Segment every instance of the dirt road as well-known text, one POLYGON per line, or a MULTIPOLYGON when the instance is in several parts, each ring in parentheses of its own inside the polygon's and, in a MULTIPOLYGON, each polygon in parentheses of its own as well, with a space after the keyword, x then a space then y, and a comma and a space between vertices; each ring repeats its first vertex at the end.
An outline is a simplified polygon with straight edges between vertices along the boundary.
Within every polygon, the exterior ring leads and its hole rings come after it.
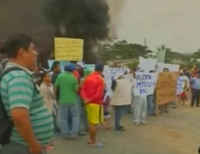
POLYGON ((176 109, 170 109, 170 112, 167 114, 163 114, 157 117, 152 117, 148 118, 148 124, 144 126, 136 126, 132 123, 131 114, 126 116, 122 120, 122 124, 126 127, 126 131, 121 133, 116 132, 113 130, 107 130, 101 129, 99 134, 99 138, 104 142, 105 146, 101 149, 90 147, 87 143, 87 137, 80 137, 79 139, 72 141, 66 140, 59 138, 57 140, 55 149, 48 154, 101 154, 99 153, 108 154, 196 154, 197 148, 200 144, 200 124, 199 120, 200 116, 200 108, 179 107, 176 109))
MULTIPOLYGON (((126 131, 121 133, 111 130, 100 129, 98 137, 106 145, 101 149, 100 149, 87 145, 87 137, 80 137, 79 139, 72 141, 66 140, 59 138, 56 141, 56 148, 48 154, 196 154, 198 146, 200 146, 200 108, 192 108, 188 106, 179 106, 175 109, 170 108, 169 113, 165 113, 156 117, 148 117, 148 124, 141 126, 135 126, 132 121, 132 115, 130 114, 125 116, 122 120, 122 124, 126 129, 126 131)), ((127 88, 127 92, 129 92, 127 88)))

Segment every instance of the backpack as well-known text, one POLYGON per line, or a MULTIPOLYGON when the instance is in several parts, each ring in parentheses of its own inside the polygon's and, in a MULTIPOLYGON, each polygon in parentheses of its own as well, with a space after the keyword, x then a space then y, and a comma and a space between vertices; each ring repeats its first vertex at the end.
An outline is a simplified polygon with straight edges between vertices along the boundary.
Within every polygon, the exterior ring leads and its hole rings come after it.
MULTIPOLYGON (((0 96, 0 145, 4 145, 9 143, 9 139, 11 135, 12 127, 13 129, 13 124, 10 118, 9 118, 7 113, 4 107, 4 105, 2 101, 1 94, 0 96)), ((2 78, 5 74, 6 74, 12 71, 17 70, 23 70, 17 67, 12 67, 10 68, 9 68, 2 73, 0 79, 0 83, 2 78)))

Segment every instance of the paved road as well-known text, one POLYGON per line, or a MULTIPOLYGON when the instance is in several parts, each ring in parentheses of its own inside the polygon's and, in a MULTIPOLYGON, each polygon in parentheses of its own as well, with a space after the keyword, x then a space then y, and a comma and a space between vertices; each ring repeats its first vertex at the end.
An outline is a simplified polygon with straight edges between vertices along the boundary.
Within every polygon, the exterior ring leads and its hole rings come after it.
POLYGON ((99 134, 99 138, 105 143, 105 147, 101 149, 90 147, 87 143, 87 137, 81 137, 77 140, 71 141, 60 139, 56 139, 56 146, 54 150, 48 153, 51 154, 113 154, 197 154, 197 148, 200 144, 200 108, 192 108, 184 106, 184 107, 181 106, 176 109, 170 109, 169 114, 163 114, 157 117, 152 117, 148 118, 148 124, 144 126, 136 126, 132 123, 131 116, 132 115, 128 115, 123 118, 122 123, 126 128, 126 131, 122 133, 118 133, 113 130, 107 130, 101 129, 99 134))

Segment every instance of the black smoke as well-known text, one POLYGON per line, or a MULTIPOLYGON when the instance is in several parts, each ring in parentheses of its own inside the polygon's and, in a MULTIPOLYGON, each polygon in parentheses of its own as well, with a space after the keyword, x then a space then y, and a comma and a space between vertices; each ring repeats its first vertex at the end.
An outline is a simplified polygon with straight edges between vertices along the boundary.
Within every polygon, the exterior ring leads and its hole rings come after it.
POLYGON ((93 47, 97 45, 99 41, 107 39, 109 36, 109 23, 110 19, 109 14, 109 8, 107 3, 106 0, 47 0, 47 2, 45 10, 45 15, 48 22, 54 27, 55 31, 55 36, 60 36, 76 38, 80 38, 84 39, 84 60, 89 63, 93 63, 95 62, 97 57, 96 57, 94 52, 92 51, 93 47))

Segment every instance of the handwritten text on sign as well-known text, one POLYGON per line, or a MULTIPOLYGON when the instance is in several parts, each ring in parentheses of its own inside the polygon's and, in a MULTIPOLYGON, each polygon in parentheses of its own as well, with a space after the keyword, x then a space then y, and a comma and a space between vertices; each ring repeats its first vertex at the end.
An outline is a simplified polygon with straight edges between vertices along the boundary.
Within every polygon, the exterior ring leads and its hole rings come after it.
POLYGON ((154 93, 155 83, 156 85, 157 74, 153 73, 142 73, 138 72, 137 74, 136 72, 136 95, 140 96, 144 96, 151 95, 154 93))
POLYGON ((83 40, 79 39, 62 38, 55 38, 55 59, 58 60, 75 61, 82 61, 83 55, 83 40))

